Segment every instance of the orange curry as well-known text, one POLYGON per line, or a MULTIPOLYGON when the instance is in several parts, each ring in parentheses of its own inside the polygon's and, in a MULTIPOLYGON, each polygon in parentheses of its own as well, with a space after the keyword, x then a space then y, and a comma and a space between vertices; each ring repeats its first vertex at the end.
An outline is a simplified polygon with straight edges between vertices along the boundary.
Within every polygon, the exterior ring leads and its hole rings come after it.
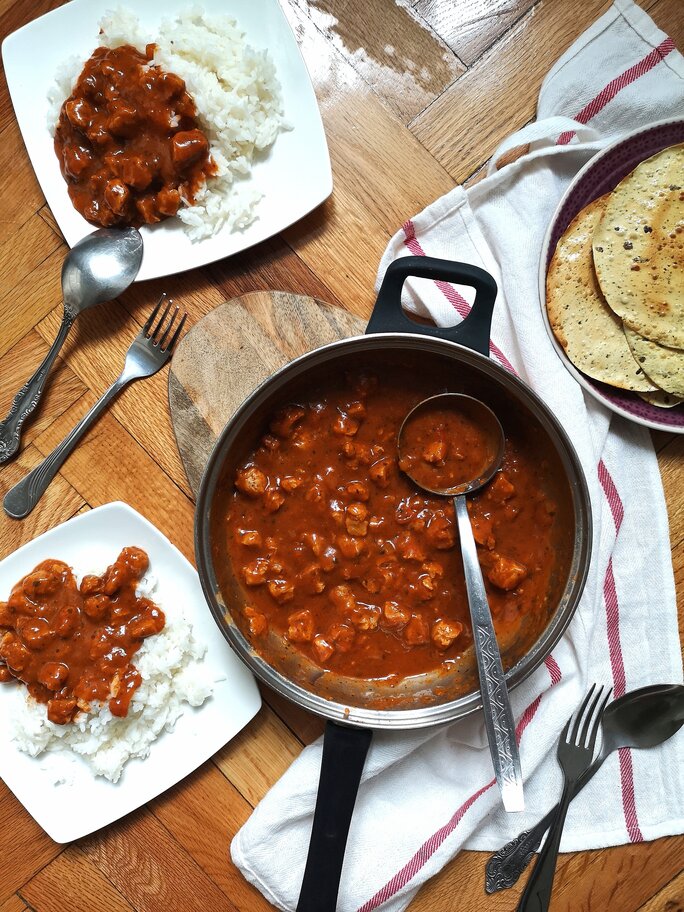
POLYGON ((427 489, 441 491, 455 488, 477 480, 492 463, 495 454, 492 450, 491 442, 470 416, 454 409, 431 405, 420 409, 408 418, 403 428, 399 467, 419 484, 427 489))
MULTIPOLYGON (((222 591, 231 594, 237 576, 244 605, 232 613, 255 648, 264 650, 268 632, 279 634, 321 667, 340 674, 364 678, 404 677, 451 666, 473 642, 462 564, 451 500, 422 493, 398 467, 397 435, 403 419, 420 400, 443 391, 429 376, 412 376, 409 388, 402 368, 386 368, 382 380, 362 371, 347 377, 346 385, 328 381, 276 413, 263 437, 233 478, 225 478, 212 509, 214 564, 222 591)), ((468 502, 497 635, 513 639, 526 617, 537 630, 548 615, 547 593, 555 556, 551 533, 557 504, 546 492, 549 467, 530 438, 510 421, 506 431, 506 451, 502 468, 485 489, 468 502)), ((429 462, 436 455, 425 440, 423 452, 429 462)), ((452 446, 448 433, 436 436, 452 446)))
POLYGON ((217 172, 210 154, 208 141, 198 124, 195 105, 180 77, 150 64, 156 46, 150 44, 144 56, 129 44, 113 49, 98 47, 86 63, 70 97, 63 104, 55 134, 54 145, 73 205, 90 222, 104 226, 151 224, 176 215, 182 200, 192 204, 206 177, 217 172))
POLYGON ((0 602, 0 682, 22 680, 35 700, 47 704, 47 719, 58 724, 70 723, 80 711, 90 711, 92 702, 108 702, 113 716, 127 716, 131 698, 143 680, 131 660, 145 638, 160 632, 165 624, 164 614, 151 600, 136 595, 136 585, 148 568, 148 557, 142 549, 129 547, 123 549, 116 561, 100 576, 84 576, 79 588, 69 565, 57 560, 45 560, 14 586, 7 602, 0 602))

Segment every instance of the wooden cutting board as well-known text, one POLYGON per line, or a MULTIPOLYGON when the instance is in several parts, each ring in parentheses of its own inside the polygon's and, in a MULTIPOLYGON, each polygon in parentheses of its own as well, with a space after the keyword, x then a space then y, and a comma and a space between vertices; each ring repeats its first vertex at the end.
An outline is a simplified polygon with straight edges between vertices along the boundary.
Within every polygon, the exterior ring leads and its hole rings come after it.
POLYGON ((205 465, 218 435, 239 406, 258 384, 292 359, 325 344, 365 332, 366 322, 342 309, 312 298, 283 292, 253 292, 220 304, 195 325, 180 342, 172 359, 169 377, 169 398, 172 423, 180 453, 191 488, 196 496, 205 465))

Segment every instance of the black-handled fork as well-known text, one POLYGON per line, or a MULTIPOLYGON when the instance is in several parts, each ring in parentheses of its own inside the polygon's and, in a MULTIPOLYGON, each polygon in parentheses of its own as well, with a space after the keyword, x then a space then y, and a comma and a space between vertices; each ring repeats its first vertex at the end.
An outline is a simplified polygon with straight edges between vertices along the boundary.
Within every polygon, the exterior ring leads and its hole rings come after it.
POLYGON ((567 812, 572 796, 574 786, 591 764, 602 715, 610 696, 612 687, 598 687, 594 684, 576 713, 568 719, 559 739, 557 757, 564 774, 564 785, 556 817, 517 907, 518 912, 547 912, 551 897, 560 841, 567 812))

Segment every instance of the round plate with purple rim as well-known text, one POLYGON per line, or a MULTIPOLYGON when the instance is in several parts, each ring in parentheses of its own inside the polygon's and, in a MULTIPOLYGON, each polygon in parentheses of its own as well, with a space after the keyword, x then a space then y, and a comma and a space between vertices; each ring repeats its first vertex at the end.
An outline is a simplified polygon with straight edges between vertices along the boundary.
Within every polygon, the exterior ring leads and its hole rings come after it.
POLYGON ((549 322, 546 307, 546 275, 558 241, 578 212, 593 200, 610 191, 641 162, 670 146, 684 142, 684 119, 672 119, 652 124, 631 133, 599 152, 578 173, 562 197, 544 238, 539 271, 539 291, 544 321, 550 338, 559 356, 568 370, 589 393, 611 410, 635 422, 651 428, 684 434, 684 403, 669 409, 653 406, 631 392, 621 390, 596 381, 579 371, 569 360, 554 335, 549 322))

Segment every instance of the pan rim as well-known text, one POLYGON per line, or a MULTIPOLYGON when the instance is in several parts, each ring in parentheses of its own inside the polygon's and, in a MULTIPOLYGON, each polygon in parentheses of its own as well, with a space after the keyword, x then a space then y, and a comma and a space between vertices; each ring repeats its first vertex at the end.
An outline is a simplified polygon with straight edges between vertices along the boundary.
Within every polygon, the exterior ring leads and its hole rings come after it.
POLYGON ((572 556, 566 584, 553 616, 535 643, 506 673, 507 686, 512 690, 529 677, 543 662, 560 640, 572 619, 583 592, 589 569, 593 532, 589 490, 580 461, 567 433, 550 409, 528 385, 488 358, 460 344, 433 336, 395 332, 357 336, 335 341, 306 353, 289 362, 261 383, 243 402, 219 434, 204 471, 197 498, 195 514, 195 555, 202 588, 209 608, 219 628, 231 647, 259 679, 287 699, 319 716, 339 723, 374 729, 416 729, 446 723, 472 714, 483 708, 479 689, 451 701, 418 708, 375 709, 339 703, 310 691, 273 667, 255 651, 234 622, 226 616, 222 606, 211 554, 210 516, 214 491, 230 444, 254 409, 286 384, 316 365, 341 356, 367 351, 369 346, 382 350, 421 350, 441 354, 479 370, 501 384, 529 409, 551 439, 564 469, 570 489, 575 519, 572 556))

